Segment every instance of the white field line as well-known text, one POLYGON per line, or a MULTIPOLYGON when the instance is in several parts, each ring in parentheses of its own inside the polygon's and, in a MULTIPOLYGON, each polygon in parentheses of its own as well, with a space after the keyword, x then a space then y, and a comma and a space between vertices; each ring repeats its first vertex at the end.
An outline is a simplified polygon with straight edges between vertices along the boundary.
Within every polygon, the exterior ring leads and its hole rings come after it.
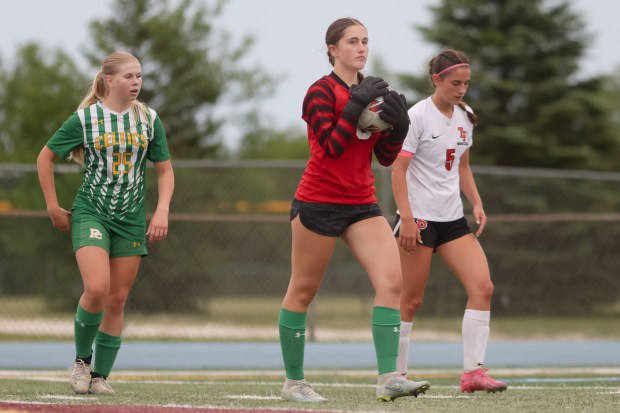
POLYGON ((76 396, 56 395, 40 395, 39 398, 45 399, 66 400, 95 400, 94 398, 90 397, 76 396))
POLYGON ((420 398, 429 399, 465 399, 470 398, 473 396, 459 395, 438 395, 427 394, 423 395, 419 395, 418 397, 420 398))
POLYGON ((281 397, 277 396, 268 396, 248 395, 228 395, 225 397, 229 399, 248 400, 281 400, 281 397))

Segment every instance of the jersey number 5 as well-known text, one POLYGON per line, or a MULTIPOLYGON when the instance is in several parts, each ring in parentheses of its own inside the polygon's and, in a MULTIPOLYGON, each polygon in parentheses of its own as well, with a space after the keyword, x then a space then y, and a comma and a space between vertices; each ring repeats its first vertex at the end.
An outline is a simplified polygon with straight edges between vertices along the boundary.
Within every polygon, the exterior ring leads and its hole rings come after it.
POLYGON ((133 154, 133 152, 126 152, 122 153, 116 152, 112 154, 113 158, 112 169, 113 175, 118 175, 122 173, 127 175, 132 166, 131 157, 133 154))
POLYGON ((446 152, 446 159, 445 166, 446 170, 451 171, 455 157, 455 154, 456 150, 454 149, 447 149, 446 152))

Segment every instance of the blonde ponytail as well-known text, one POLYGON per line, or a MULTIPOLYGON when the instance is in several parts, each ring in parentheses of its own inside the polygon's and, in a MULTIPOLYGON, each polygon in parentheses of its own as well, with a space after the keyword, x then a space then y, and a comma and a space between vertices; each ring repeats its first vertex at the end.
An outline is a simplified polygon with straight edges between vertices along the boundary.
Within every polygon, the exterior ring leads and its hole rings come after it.
MULTIPOLYGON (((78 107, 78 110, 89 106, 97 102, 105 99, 106 91, 104 80, 103 70, 101 68, 95 76, 90 89, 86 94, 78 107)), ((74 161, 83 167, 85 166, 84 157, 84 148, 81 146, 71 151, 67 159, 70 161, 74 161)))
MULTIPOLYGON (((146 129, 150 131, 151 125, 151 114, 148 108, 145 104, 141 102, 136 99, 131 103, 131 107, 134 114, 135 119, 138 124, 141 118, 141 113, 147 121, 146 129)), ((143 128, 143 132, 145 132, 145 128, 143 128)))

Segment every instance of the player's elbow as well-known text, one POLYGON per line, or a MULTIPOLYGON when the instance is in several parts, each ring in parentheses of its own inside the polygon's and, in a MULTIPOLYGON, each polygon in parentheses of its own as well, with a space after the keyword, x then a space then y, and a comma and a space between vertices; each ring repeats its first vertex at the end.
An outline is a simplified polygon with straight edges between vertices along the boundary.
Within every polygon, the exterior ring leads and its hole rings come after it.
POLYGON ((44 146, 38 155, 36 163, 39 168, 43 166, 48 165, 53 162, 56 157, 55 153, 52 151, 46 146, 44 146))
POLYGON ((381 156, 376 156, 377 160, 382 166, 386 167, 390 167, 394 163, 395 157, 381 156))

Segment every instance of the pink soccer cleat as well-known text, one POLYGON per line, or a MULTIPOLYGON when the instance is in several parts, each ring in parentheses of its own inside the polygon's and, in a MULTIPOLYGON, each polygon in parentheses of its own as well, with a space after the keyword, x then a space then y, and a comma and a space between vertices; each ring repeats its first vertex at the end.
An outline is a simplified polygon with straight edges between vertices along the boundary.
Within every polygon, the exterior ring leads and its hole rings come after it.
POLYGON ((501 381, 496 380, 486 374, 487 369, 479 368, 469 372, 464 372, 461 377, 460 384, 461 392, 465 392, 472 393, 477 390, 492 393, 505 391, 507 388, 507 384, 501 381))

